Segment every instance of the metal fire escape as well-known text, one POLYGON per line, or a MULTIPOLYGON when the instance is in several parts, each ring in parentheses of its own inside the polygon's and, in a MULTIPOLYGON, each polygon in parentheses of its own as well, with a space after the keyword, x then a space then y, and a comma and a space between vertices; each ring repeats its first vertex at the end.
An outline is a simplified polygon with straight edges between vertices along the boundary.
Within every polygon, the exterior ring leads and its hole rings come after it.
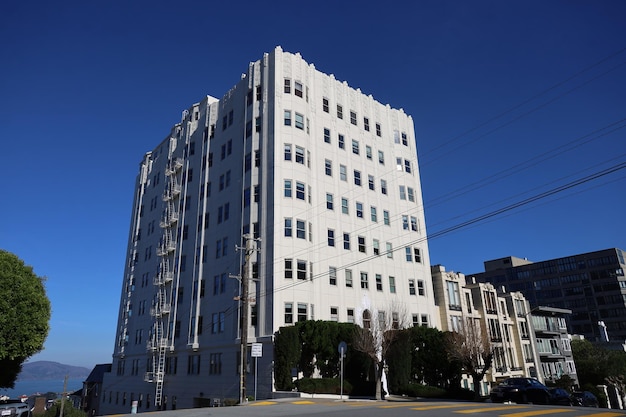
POLYGON ((176 144, 171 143, 167 166, 165 170, 166 182, 162 199, 165 203, 160 225, 162 232, 160 243, 157 249, 157 254, 160 258, 158 271, 152 283, 156 286, 156 292, 151 311, 154 318, 152 337, 148 344, 148 349, 153 353, 152 360, 152 371, 146 375, 146 381, 155 382, 155 406, 160 407, 162 403, 167 350, 171 348, 169 329, 173 290, 172 289, 176 251, 177 228, 179 217, 179 200, 181 188, 178 178, 178 174, 183 166, 183 159, 171 156, 176 144))

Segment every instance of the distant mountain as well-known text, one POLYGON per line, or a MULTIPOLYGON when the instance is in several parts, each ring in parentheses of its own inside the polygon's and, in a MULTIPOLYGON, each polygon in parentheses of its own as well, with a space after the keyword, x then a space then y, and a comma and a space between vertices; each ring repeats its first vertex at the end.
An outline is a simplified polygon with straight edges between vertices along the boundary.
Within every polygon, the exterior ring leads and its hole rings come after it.
POLYGON ((73 366, 50 361, 36 361, 32 362, 24 363, 21 372, 18 376, 17 381, 42 380, 61 380, 67 376, 74 379, 79 378, 86 378, 92 370, 84 367, 73 366))

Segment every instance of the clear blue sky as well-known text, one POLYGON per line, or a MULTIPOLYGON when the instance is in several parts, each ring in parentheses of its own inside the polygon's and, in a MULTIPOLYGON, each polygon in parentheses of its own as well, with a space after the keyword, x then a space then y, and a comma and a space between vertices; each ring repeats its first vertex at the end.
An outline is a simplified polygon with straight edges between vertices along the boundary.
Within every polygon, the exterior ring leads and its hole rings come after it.
MULTIPOLYGON (((498 209, 626 161, 626 103, 626 2, 622 1, 363 1, 268 2, 250 1, 223 2, 105 1, 23 1, 4 2, 0 7, 0 130, 3 190, 0 207, 0 247, 13 252, 44 277, 53 310, 50 334, 44 351, 33 358, 89 367, 111 361, 135 177, 142 155, 165 137, 184 109, 206 95, 220 97, 239 80, 247 65, 278 45, 291 52, 298 52, 318 69, 414 116, 428 231, 431 235, 498 209)), ((430 244, 431 262, 464 273, 480 272, 484 260, 511 255, 541 260, 612 247, 626 248, 626 168, 474 225, 434 238, 430 244)))

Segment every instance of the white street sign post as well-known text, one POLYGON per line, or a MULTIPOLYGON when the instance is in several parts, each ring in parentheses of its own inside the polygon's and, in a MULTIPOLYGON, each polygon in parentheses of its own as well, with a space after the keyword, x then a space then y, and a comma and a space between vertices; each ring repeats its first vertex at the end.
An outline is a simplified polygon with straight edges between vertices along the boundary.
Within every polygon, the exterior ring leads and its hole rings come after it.
POLYGON ((255 384, 254 399, 256 402, 257 398, 257 380, 258 358, 263 356, 262 355, 262 344, 260 343, 253 343, 251 349, 251 356, 255 358, 255 384))

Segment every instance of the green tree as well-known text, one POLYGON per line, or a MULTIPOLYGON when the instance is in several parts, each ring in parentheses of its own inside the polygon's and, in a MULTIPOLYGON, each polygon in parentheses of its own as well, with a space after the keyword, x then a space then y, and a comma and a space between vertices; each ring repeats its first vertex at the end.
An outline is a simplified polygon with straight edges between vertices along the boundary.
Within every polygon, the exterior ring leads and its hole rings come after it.
POLYGON ((61 412, 61 407, 63 410, 63 417, 85 417, 87 416, 85 412, 81 410, 74 407, 70 401, 64 400, 61 406, 61 400, 56 400, 53 404, 43 415, 43 417, 59 417, 61 412))
POLYGON ((295 326, 281 327, 275 334, 274 344, 275 356, 275 374, 276 386, 278 390, 283 390, 290 391, 293 387, 291 370, 297 367, 300 360, 301 352, 301 343, 298 330, 295 326))
POLYGON ((417 326, 410 329, 412 352, 411 371, 414 382, 431 386, 447 389, 455 388, 460 386, 461 365, 459 361, 453 360, 448 356, 446 342, 448 334, 437 329, 423 326, 417 326))
POLYGON ((0 388, 12 388, 25 360, 42 349, 49 330, 49 323, 51 311, 50 303, 45 291, 43 279, 34 274, 32 267, 26 265, 16 255, 0 249, 0 306, 0 359, 0 388))

